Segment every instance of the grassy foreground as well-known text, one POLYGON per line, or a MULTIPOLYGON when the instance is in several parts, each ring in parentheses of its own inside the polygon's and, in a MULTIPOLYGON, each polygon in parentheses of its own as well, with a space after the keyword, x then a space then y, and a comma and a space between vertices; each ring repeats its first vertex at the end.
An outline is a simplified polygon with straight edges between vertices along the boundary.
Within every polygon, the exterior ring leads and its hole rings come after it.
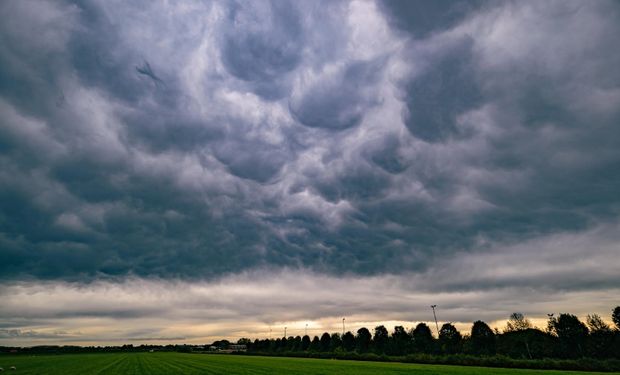
MULTIPOLYGON (((188 374, 266 374, 270 375, 287 374, 345 374, 359 375, 370 374, 410 374, 427 375, 456 374, 460 375, 477 374, 519 375, 524 374, 558 375, 568 373, 563 371, 506 369, 414 364, 312 359, 271 357, 258 357, 227 355, 208 355, 173 353, 115 353, 113 354, 94 354, 23 356, 0 356, 0 367, 4 368, 4 374, 47 374, 51 375, 94 374, 148 374, 153 375, 188 374), (17 371, 9 371, 10 366, 17 366, 17 371)), ((587 372, 569 372, 574 375, 585 374, 596 374, 587 372)))

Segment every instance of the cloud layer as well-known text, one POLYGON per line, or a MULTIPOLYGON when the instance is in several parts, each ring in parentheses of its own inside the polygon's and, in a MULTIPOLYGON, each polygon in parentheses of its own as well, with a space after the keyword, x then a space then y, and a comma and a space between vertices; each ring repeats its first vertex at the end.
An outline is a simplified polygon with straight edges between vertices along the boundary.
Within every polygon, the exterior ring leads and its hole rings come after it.
POLYGON ((438 304, 439 322, 454 322, 465 334, 470 328, 473 320, 483 319, 501 330, 510 311, 521 311, 544 328, 547 313, 571 312, 582 316, 597 311, 608 321, 618 293, 619 279, 616 266, 607 262, 616 255, 620 231, 617 225, 596 228, 581 236, 567 234, 497 249, 492 256, 460 253, 438 262, 427 272, 403 275, 361 276, 327 276, 299 269, 256 270, 205 282, 174 280, 130 278, 121 282, 99 281, 88 284, 57 282, 12 282, 0 292, 0 327, 0 344, 13 345, 52 342, 74 343, 173 342, 205 343, 222 338, 258 337, 281 336, 286 325, 289 334, 300 335, 308 323, 310 335, 319 335, 326 330, 340 331, 341 316, 346 316, 348 330, 385 324, 391 329, 395 325, 413 326, 419 321, 432 322, 431 303, 438 304), (592 246, 601 250, 585 260, 578 256, 592 246))
MULTIPOLYGON (((205 284, 241 273, 300 269, 316 278, 422 278, 442 292, 484 291, 487 287, 601 293, 619 282, 617 228, 620 208, 620 51, 616 48, 620 27, 620 8, 615 1, 427 2, 414 4, 398 1, 257 2, 187 1, 183 2, 39 1, 0 3, 5 20, 0 26, 0 278, 9 283, 34 282, 30 287, 132 280, 157 280, 205 284), (435 273, 448 259, 459 260, 449 269, 464 278, 446 279, 435 273), (505 269, 504 264, 527 265, 529 279, 518 275, 524 269, 505 269), (544 257, 523 245, 541 246, 544 257), (562 247, 548 245, 557 239, 565 239, 562 247)), ((160 331, 157 337, 178 337, 160 331)))

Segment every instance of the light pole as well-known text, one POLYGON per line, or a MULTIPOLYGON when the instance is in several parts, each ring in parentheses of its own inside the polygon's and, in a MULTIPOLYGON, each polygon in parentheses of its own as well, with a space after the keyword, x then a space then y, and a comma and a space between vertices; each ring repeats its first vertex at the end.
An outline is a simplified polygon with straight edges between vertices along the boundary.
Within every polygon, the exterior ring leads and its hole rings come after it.
POLYGON ((287 327, 285 325, 284 330, 284 338, 286 338, 287 327))
POLYGON ((305 327, 305 331, 304 332, 306 337, 307 335, 307 331, 308 325, 306 322, 305 327))
POLYGON ((269 327, 269 337, 270 341, 272 337, 272 329, 273 328, 269 327))
POLYGON ((437 307, 436 303, 435 305, 431 305, 431 307, 433 311, 434 319, 436 324, 436 328, 438 336, 439 338, 439 331, 437 319, 435 309, 437 307))
POLYGON ((345 319, 343 316, 342 321, 342 337, 344 337, 345 331, 345 319))

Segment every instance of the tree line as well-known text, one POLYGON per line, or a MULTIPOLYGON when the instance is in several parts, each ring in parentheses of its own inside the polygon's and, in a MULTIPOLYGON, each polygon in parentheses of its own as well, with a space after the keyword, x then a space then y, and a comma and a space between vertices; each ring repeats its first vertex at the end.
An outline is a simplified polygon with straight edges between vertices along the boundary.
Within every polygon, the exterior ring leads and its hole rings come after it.
POLYGON ((402 356, 419 353, 429 355, 454 355, 463 354, 477 356, 490 356, 501 355, 513 358, 528 359, 556 358, 563 359, 589 358, 602 359, 620 359, 620 305, 612 311, 612 320, 615 327, 608 326, 598 314, 588 315, 586 321, 582 322, 577 316, 565 313, 549 317, 546 329, 536 328, 522 313, 513 313, 502 332, 492 329, 483 321, 474 322, 470 332, 462 335, 451 322, 442 325, 437 338, 433 336, 430 328, 424 323, 417 324, 414 328, 407 330, 402 326, 396 326, 390 334, 384 325, 376 326, 372 332, 366 328, 360 328, 355 334, 349 331, 343 334, 326 332, 319 336, 292 336, 273 339, 240 339, 237 344, 246 344, 248 352, 261 353, 297 353, 301 352, 330 353, 373 353, 377 355, 402 356))

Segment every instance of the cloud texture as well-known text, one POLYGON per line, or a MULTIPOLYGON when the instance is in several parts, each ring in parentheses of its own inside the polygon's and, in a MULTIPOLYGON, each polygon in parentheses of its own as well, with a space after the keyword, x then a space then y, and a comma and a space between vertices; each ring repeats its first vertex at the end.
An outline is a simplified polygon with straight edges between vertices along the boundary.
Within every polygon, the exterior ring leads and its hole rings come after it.
MULTIPOLYGON (((0 279, 7 283, 35 282, 33 288, 134 279, 210 284, 234 274, 299 269, 316 277, 365 279, 369 277, 425 278, 445 292, 511 287, 558 291, 598 293, 620 283, 619 243, 616 234, 620 205, 620 49, 620 8, 615 1, 428 2, 372 1, 282 2, 187 1, 183 2, 53 1, 3 1, 0 8, 4 21, 0 26, 0 279), (449 269, 464 278, 446 279, 435 273, 449 259, 463 261, 465 272, 455 265, 449 269), (528 265, 528 279, 501 264, 528 265), (522 244, 552 249, 540 255, 522 244), (571 238, 560 247, 548 245, 559 238, 571 238)), ((160 331, 157 337, 178 337, 160 331)))

